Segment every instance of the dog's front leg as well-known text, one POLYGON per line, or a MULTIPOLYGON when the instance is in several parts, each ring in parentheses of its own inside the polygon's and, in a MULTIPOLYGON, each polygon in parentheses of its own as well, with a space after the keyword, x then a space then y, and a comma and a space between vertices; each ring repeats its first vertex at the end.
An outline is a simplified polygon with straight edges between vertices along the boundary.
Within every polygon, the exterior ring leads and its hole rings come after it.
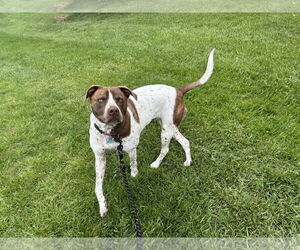
POLYGON ((106 164, 106 156, 104 150, 103 152, 95 154, 95 158, 96 178, 96 182, 95 191, 99 204, 100 212, 100 216, 103 217, 105 216, 108 210, 107 209, 107 204, 105 198, 103 194, 103 181, 105 172, 106 164))
POLYGON ((138 173, 137 164, 137 155, 136 148, 133 149, 128 152, 130 160, 130 164, 131 174, 132 177, 136 177, 138 173))

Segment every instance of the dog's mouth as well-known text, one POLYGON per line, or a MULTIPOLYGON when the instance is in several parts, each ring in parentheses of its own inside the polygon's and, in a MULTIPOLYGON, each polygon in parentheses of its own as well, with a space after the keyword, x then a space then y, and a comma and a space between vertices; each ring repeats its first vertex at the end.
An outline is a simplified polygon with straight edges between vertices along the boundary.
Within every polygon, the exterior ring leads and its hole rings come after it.
POLYGON ((105 124, 110 125, 115 125, 119 123, 122 123, 123 119, 122 121, 122 117, 118 116, 119 117, 106 117, 100 116, 102 117, 97 117, 99 121, 105 124))
POLYGON ((122 122, 120 118, 119 117, 117 118, 111 118, 107 119, 106 124, 114 124, 122 122))
POLYGON ((103 120, 101 119, 102 122, 109 125, 117 124, 122 122, 123 121, 122 116, 121 116, 118 114, 117 114, 113 116, 108 116, 103 119, 103 120))

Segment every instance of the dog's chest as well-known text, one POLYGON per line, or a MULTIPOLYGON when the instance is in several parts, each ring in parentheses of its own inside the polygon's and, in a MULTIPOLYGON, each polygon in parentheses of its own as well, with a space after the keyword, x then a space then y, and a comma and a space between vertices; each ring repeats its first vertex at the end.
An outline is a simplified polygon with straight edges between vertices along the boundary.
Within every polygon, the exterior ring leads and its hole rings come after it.
POLYGON ((99 146, 105 150, 109 150, 116 149, 118 145, 118 143, 114 141, 114 138, 110 136, 102 135, 96 135, 93 141, 93 145, 94 144, 98 146, 99 146))
MULTIPOLYGON (((113 137, 105 135, 100 134, 99 132, 93 129, 90 132, 90 141, 91 147, 97 151, 108 150, 116 150, 119 143, 115 141, 113 137)), ((129 136, 122 139, 123 151, 128 152, 137 146, 138 142, 139 142, 139 138, 138 134, 136 134, 137 129, 136 131, 133 127, 133 130, 129 136)))

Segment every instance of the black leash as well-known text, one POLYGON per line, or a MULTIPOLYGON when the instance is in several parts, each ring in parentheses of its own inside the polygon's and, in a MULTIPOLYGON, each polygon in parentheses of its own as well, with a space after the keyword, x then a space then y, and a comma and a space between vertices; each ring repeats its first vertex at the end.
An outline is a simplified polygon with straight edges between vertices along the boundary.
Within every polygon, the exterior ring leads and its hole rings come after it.
POLYGON ((137 242, 136 242, 138 250, 142 250, 143 246, 141 238, 143 237, 143 234, 142 229, 140 224, 134 197, 131 192, 126 173, 126 168, 124 160, 123 150, 122 139, 120 136, 116 136, 109 133, 107 133, 103 131, 95 124, 94 123, 94 127, 102 134, 115 137, 114 138, 115 142, 119 143, 118 147, 117 145, 117 150, 119 158, 120 165, 119 166, 121 173, 123 177, 123 181, 125 189, 126 190, 130 205, 130 208, 131 214, 133 218, 136 231, 137 242))
POLYGON ((122 140, 119 136, 118 138, 115 138, 115 141, 119 143, 117 150, 119 158, 120 164, 119 168, 120 168, 123 177, 123 181, 125 189, 127 193, 130 204, 130 208, 132 216, 133 217, 136 231, 136 234, 137 238, 142 238, 142 229, 139 220, 136 206, 135 201, 135 199, 131 192, 128 181, 126 173, 126 167, 124 161, 123 149, 122 140))

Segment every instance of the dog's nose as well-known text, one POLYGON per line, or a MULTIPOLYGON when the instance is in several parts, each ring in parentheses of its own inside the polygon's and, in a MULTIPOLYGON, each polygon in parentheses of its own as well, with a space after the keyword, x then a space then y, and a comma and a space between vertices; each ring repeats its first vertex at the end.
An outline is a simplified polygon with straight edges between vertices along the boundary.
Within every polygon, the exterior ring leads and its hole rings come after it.
POLYGON ((108 111, 108 114, 111 116, 117 115, 119 112, 118 108, 116 107, 110 107, 108 111))

